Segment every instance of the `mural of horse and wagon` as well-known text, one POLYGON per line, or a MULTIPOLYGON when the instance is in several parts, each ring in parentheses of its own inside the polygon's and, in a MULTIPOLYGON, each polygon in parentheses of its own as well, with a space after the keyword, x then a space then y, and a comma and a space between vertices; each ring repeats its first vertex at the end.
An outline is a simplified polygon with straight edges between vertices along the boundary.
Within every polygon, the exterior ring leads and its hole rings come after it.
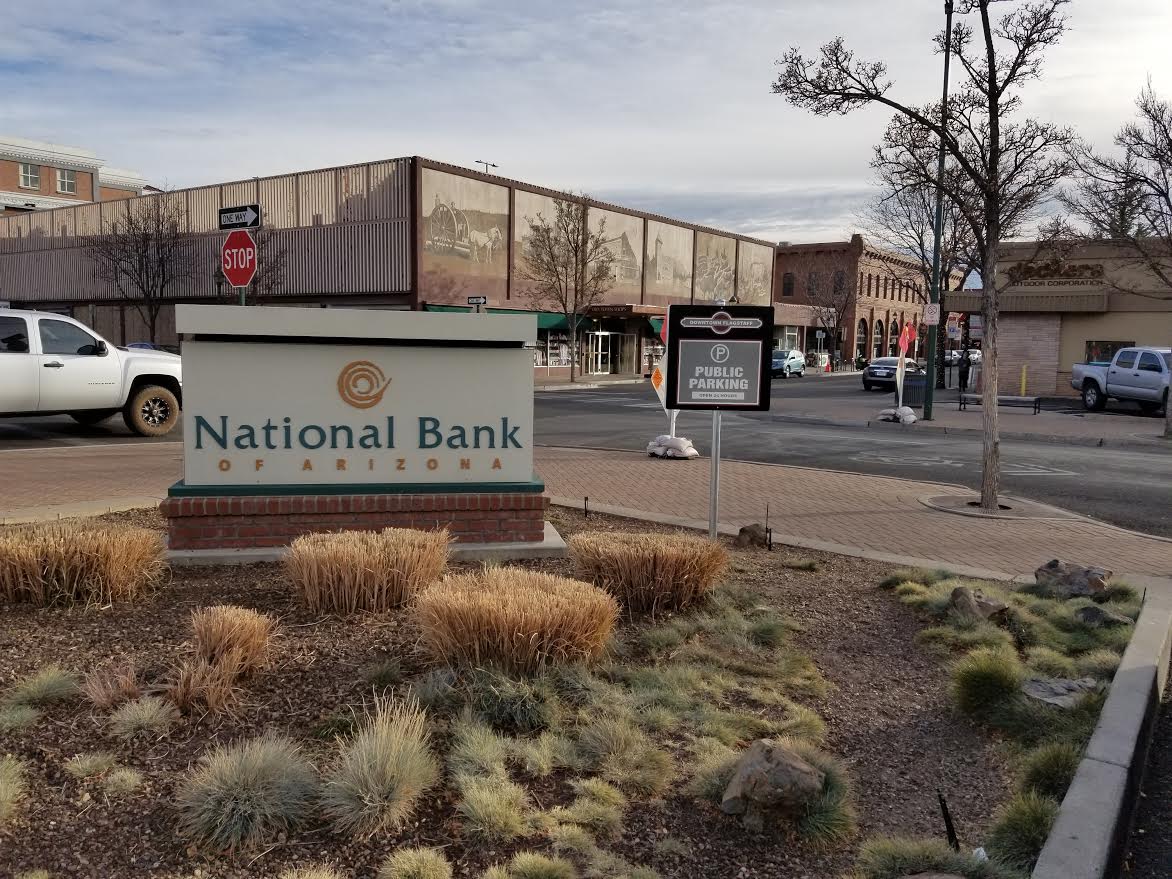
POLYGON ((444 298, 455 298, 466 295, 488 295, 494 302, 505 298, 508 268, 507 243, 509 192, 505 187, 425 167, 422 180, 422 212, 423 251, 420 268, 424 299, 431 289, 433 296, 442 291, 444 298))

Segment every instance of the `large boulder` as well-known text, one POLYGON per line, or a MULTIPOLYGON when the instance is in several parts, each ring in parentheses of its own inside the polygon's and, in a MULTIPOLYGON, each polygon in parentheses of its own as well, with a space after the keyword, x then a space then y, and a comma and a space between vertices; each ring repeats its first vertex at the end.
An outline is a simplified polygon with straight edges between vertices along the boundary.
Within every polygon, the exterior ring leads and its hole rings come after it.
POLYGON ((1072 709, 1084 695, 1099 689, 1099 682, 1092 678, 1083 678, 1075 680, 1058 678, 1036 678, 1027 678, 1022 685, 1021 691, 1026 697, 1059 708, 1072 709))
POLYGON ((1036 586, 1048 597, 1064 600, 1075 597, 1094 597, 1106 589, 1106 582, 1112 575, 1111 571, 1064 562, 1054 559, 1035 570, 1036 586))
POLYGON ((741 527, 735 542, 738 547, 760 546, 761 547, 767 546, 768 542, 768 535, 764 526, 758 523, 755 523, 741 527))
POLYGON ((974 590, 966 586, 958 586, 952 591, 950 601, 952 609, 960 618, 973 622, 988 620, 998 623, 1004 622, 1009 610, 1009 605, 996 599, 987 597, 979 590, 974 590))
POLYGON ((758 832, 764 829, 768 819, 786 820, 796 817, 805 806, 821 794, 825 780, 824 773, 804 760, 793 751, 783 745, 768 739, 761 739, 753 742, 740 759, 722 798, 721 809, 727 814, 742 816, 742 820, 746 828, 758 832))
POLYGON ((1078 621, 1091 628, 1106 628, 1133 625, 1133 619, 1097 605, 1090 605, 1078 609, 1074 615, 1078 621))

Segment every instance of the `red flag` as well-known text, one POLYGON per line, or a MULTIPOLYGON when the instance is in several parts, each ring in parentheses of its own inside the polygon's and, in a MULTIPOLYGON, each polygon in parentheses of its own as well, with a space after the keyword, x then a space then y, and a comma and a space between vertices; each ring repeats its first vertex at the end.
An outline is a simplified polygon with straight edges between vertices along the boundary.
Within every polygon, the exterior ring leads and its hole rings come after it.
POLYGON ((916 339, 916 328, 910 323, 905 323, 900 334, 898 345, 901 354, 905 355, 916 339))

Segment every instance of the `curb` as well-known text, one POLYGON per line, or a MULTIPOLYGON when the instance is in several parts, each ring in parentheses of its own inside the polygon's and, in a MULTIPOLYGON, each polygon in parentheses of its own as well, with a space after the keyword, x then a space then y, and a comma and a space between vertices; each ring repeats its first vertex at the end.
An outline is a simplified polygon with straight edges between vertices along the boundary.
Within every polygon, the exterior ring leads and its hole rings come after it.
POLYGON ((1092 736, 1034 870, 1031 879, 1104 879, 1118 875, 1124 858, 1162 693, 1167 682, 1172 641, 1172 600, 1160 578, 1125 577, 1135 586, 1147 587, 1163 584, 1165 589, 1150 589, 1131 639, 1119 666, 1092 736))
MULTIPOLYGON (((1018 431, 999 431, 999 438, 1004 440, 1090 447, 1106 447, 1144 451, 1165 449, 1172 444, 1155 435, 1150 439, 1119 437, 1087 437, 1033 433, 1018 431)), ((866 421, 865 427, 953 436, 979 438, 983 437, 983 430, 974 428, 961 428, 932 425, 919 421, 912 425, 881 421, 866 421)), ((860 426, 858 422, 827 422, 839 426, 860 426)))

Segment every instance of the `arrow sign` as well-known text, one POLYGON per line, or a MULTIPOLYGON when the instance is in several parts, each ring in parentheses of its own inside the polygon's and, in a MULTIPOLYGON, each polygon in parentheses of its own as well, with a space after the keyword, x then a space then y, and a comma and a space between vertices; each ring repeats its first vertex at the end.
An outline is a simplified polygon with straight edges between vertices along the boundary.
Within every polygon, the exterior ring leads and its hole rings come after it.
POLYGON ((219 229, 224 230, 257 228, 261 226, 262 217, 260 205, 246 205, 219 209, 219 229))

